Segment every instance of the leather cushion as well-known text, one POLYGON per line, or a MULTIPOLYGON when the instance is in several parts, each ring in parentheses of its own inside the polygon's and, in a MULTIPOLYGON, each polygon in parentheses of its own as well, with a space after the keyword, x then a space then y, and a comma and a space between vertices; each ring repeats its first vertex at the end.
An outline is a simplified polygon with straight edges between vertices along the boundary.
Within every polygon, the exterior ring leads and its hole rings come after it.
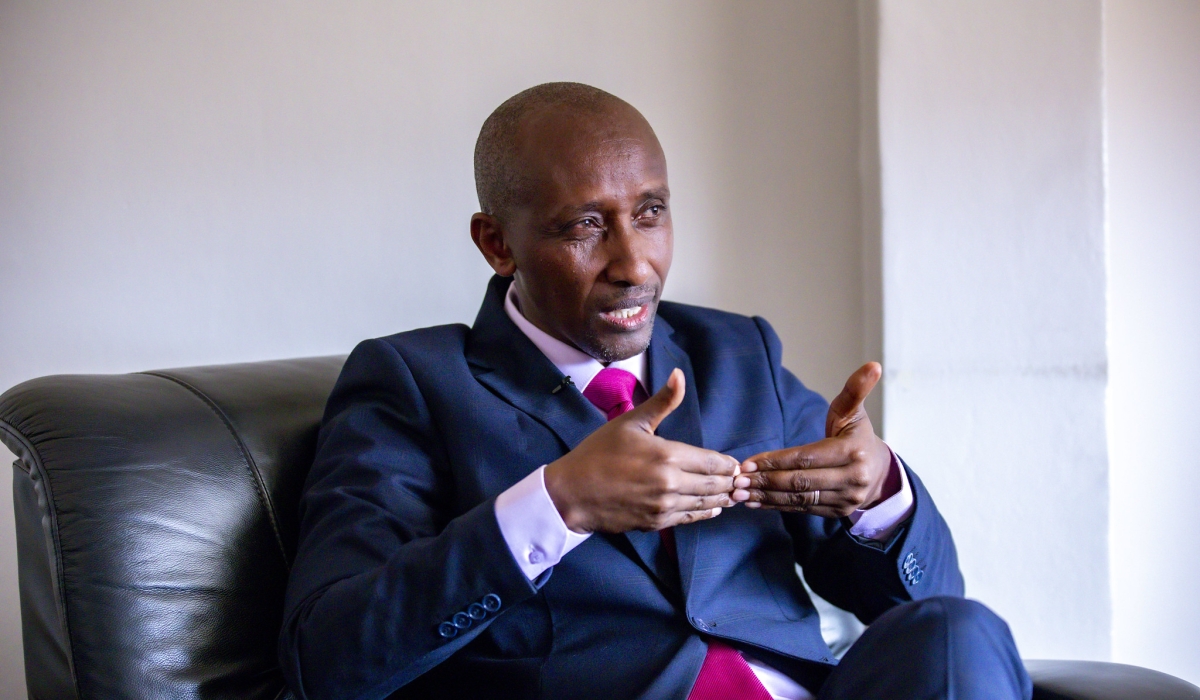
POLYGON ((1024 663, 1035 685, 1034 700, 1200 700, 1200 688, 1170 675, 1135 666, 1111 663, 1083 661, 1028 660, 1024 663))
POLYGON ((26 668, 34 696, 55 697, 72 688, 76 697, 276 698, 285 693, 275 654, 283 594, 296 533, 295 505, 311 459, 323 405, 345 358, 332 357, 106 376, 54 376, 23 383, 0 396, 0 436, 19 457, 15 489, 24 516, 18 526, 23 610, 42 611, 23 620, 26 649, 59 652, 27 655, 26 668))

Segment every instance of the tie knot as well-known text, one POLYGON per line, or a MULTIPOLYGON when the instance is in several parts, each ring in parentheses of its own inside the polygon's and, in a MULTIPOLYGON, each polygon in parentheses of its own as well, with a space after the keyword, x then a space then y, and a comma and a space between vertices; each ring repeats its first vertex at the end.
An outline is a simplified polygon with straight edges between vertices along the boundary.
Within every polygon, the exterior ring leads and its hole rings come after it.
POLYGON ((606 415, 609 421, 634 408, 636 394, 639 387, 637 378, 631 373, 622 369, 609 367, 602 370, 595 376, 583 391, 583 395, 606 415))

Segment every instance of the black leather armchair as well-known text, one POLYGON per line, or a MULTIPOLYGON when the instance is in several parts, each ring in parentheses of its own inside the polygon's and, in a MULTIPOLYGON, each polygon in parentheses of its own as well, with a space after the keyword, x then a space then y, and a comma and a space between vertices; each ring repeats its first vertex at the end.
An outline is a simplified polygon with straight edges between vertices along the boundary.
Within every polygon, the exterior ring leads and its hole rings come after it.
MULTIPOLYGON (((328 357, 103 376, 52 376, 25 382, 0 396, 0 438, 16 455, 14 483, 20 591, 27 683, 31 699, 139 697, 273 699, 289 697, 275 659, 284 587, 296 540, 296 503, 312 455, 320 413, 344 358, 328 357)), ((1200 689, 1172 677, 1137 667, 1085 662, 1029 661, 1037 698, 1095 700, 1200 700, 1200 689)))

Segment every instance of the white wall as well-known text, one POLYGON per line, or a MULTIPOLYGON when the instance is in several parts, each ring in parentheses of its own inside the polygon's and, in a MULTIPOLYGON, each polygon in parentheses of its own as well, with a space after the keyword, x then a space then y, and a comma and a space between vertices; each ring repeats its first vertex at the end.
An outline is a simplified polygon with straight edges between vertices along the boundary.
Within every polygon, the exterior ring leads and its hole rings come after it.
MULTIPOLYGON (((1186 418, 1198 390, 1197 277, 1200 88, 1197 5, 1153 0, 1095 0, 807 2, 537 2, 164 4, 145 2, 0 2, 0 296, 5 302, 0 344, 0 389, 43 373, 102 372, 345 352, 359 339, 426 324, 472 320, 489 271, 469 242, 465 223, 475 208, 470 159, 477 128, 494 105, 523 87, 556 78, 588 81, 628 98, 655 124, 671 162, 678 246, 668 297, 767 315, 782 333, 790 366, 828 396, 860 362, 885 351, 886 436, 929 484, 956 534, 969 591, 1008 618, 1026 657, 1113 658, 1170 671, 1196 682, 1200 607, 1190 589, 1199 572, 1200 445, 1186 418), (1102 122, 1107 119, 1109 276, 1105 274, 1102 122)), ((0 479, 0 699, 23 695, 11 504, 7 475, 0 479)))
POLYGON ((1114 660, 1154 667, 1200 684, 1200 553, 1200 432, 1197 428, 1196 401, 1200 391, 1200 4, 1178 0, 1106 0, 1104 37, 1108 172, 1109 308, 1109 425, 1111 472, 1111 565, 1114 660))
MULTIPOLYGON (((491 109, 519 89, 547 80, 582 80, 610 90, 639 106, 657 130, 669 156, 678 250, 667 294, 673 298, 768 315, 784 337, 789 366, 827 395, 865 358, 861 258, 858 172, 858 28, 853 3, 679 2, 334 2, 160 3, 144 2, 0 2, 0 297, 5 303, 0 337, 0 389, 49 372, 106 372, 344 352, 360 339, 422 325, 473 320, 489 271, 467 236, 468 217, 476 210, 470 158, 478 128, 491 109)), ((5 474, 0 489, 0 698, 23 693, 10 488, 5 474)))
POLYGON ((1101 15, 1096 2, 883 0, 879 20, 879 141, 881 165, 886 439, 919 470, 955 534, 969 596, 983 600, 1008 620, 1026 658, 1107 658, 1109 651, 1107 476, 1104 395, 1106 378, 1101 91, 1101 15))

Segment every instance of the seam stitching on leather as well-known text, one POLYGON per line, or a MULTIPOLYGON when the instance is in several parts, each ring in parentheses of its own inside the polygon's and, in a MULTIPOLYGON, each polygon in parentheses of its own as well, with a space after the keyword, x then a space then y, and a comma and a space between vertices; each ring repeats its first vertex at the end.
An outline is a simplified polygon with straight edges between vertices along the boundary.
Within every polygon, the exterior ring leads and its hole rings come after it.
POLYGON ((274 505, 268 493, 260 471, 248 449, 234 428, 229 418, 213 400, 197 388, 182 379, 154 371, 140 373, 170 381, 184 388, 201 400, 221 421, 237 446, 252 476, 256 491, 265 509, 282 558, 286 568, 290 572, 291 567, 288 560, 274 505))
POLYGON ((51 543, 54 548, 54 566, 58 587, 58 599, 62 617, 60 622, 64 631, 68 663, 76 698, 82 697, 78 676, 74 663, 73 642, 71 634, 65 589, 65 585, 57 511, 53 506, 52 487, 40 455, 34 446, 17 428, 6 421, 0 420, 0 429, 7 433, 23 446, 33 462, 30 469, 31 479, 35 469, 40 475, 46 493, 47 509, 51 523, 51 543))

